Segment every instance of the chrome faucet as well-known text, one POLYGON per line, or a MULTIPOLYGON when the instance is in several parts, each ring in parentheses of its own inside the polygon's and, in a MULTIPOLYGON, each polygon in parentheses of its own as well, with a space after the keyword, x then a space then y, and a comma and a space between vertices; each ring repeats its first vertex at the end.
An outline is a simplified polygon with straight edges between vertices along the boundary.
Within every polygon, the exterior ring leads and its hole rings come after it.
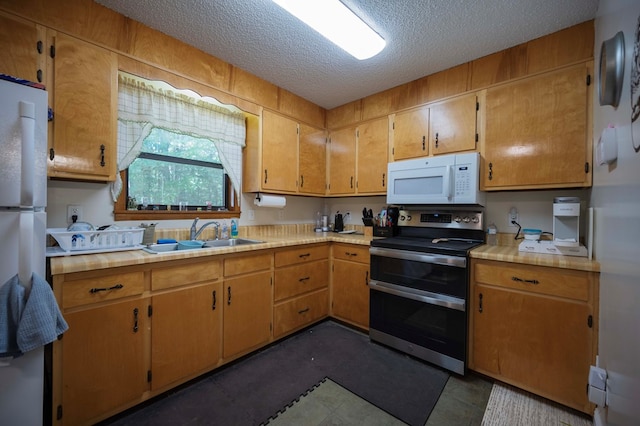
POLYGON ((199 230, 198 230, 196 225, 199 219, 200 218, 196 217, 193 222, 190 228, 190 240, 196 240, 197 238, 202 232, 205 228, 211 225, 215 225, 216 230, 215 237, 216 241, 218 238, 219 232, 219 228, 220 224, 219 223, 215 221, 211 221, 206 223, 201 226, 199 230))

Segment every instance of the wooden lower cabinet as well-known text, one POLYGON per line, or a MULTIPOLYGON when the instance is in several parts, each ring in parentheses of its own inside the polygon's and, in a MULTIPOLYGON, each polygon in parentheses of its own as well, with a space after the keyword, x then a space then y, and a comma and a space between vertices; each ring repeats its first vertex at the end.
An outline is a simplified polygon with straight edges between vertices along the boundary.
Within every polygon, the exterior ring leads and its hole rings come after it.
POLYGON ((472 259, 472 299, 470 303, 471 326, 469 368, 476 371, 586 413, 594 411, 586 394, 590 364, 595 364, 595 355, 597 348, 597 298, 598 280, 597 273, 472 259))
POLYGON ((274 338, 278 338, 311 324, 327 316, 328 315, 329 295, 328 287, 283 302, 274 306, 274 338))
POLYGON ((332 276, 332 284, 331 307, 332 316, 365 329, 369 329, 369 250, 368 246, 363 246, 344 244, 334 244, 332 248, 333 253, 332 276))
POLYGON ((162 389, 173 383, 215 367, 221 360, 222 337, 223 287, 221 282, 214 282, 195 287, 166 292, 152 297, 153 314, 151 318, 152 338, 151 359, 152 370, 151 390, 162 389))
POLYGON ((114 303, 81 311, 64 314, 70 329, 55 344, 54 351, 59 355, 60 377, 54 379, 54 383, 60 383, 62 388, 59 401, 54 398, 54 422, 60 414, 61 424, 70 425, 90 424, 110 414, 115 414, 119 408, 139 400, 149 386, 147 379, 146 345, 149 331, 147 314, 148 298, 140 298, 135 300, 114 303))
POLYGON ((278 338, 291 333, 315 322, 327 316, 329 309, 329 246, 325 244, 284 249, 275 253, 274 318, 274 338, 278 338))
POLYGON ((224 359, 238 356, 247 353, 268 342, 271 337, 272 313, 272 271, 267 271, 239 277, 225 279, 223 305, 224 303, 223 336, 223 355, 224 359))

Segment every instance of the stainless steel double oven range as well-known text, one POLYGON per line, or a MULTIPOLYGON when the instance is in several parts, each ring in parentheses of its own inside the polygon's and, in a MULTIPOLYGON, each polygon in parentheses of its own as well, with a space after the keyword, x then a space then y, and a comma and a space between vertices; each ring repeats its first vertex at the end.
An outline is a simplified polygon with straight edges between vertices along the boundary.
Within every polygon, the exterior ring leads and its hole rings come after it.
POLYGON ((370 289, 370 339, 410 354, 459 374, 465 374, 467 351, 469 278, 469 251, 484 242, 483 212, 471 210, 399 210, 396 236, 373 240, 370 249, 371 270, 370 289))

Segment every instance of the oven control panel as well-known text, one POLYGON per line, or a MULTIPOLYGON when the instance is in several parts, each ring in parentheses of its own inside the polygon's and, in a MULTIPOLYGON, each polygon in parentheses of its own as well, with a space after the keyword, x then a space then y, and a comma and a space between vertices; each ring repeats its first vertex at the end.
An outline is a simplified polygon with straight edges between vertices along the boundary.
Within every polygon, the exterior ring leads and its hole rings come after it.
POLYGON ((398 226, 425 227, 458 229, 483 230, 483 212, 475 211, 428 211, 418 210, 414 211, 408 210, 399 210, 398 226))

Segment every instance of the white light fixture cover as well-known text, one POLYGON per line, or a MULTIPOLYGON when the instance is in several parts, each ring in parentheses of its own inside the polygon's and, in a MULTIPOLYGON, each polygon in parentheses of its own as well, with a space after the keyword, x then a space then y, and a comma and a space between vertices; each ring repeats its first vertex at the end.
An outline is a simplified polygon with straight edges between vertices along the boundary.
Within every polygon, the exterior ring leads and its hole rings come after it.
POLYGON ((374 31, 339 0, 272 0, 277 4, 308 25, 325 37, 361 61, 376 56, 385 46, 387 42, 374 31))

